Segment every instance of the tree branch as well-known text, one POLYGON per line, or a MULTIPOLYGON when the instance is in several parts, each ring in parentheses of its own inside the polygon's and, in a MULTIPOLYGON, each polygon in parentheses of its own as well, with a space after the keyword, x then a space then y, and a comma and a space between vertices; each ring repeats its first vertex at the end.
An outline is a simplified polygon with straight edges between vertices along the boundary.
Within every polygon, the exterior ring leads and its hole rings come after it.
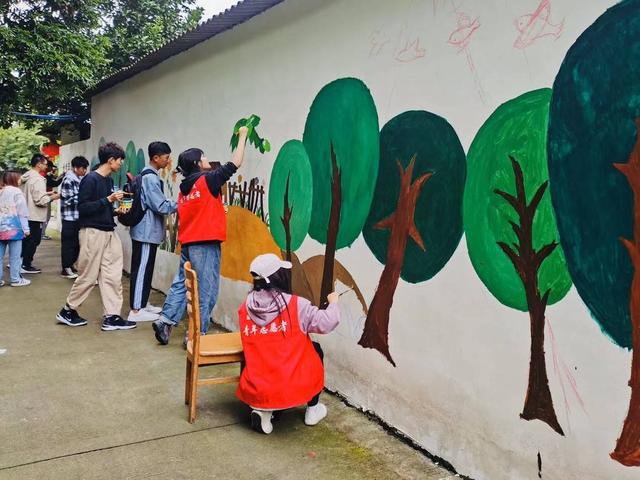
POLYGON ((532 214, 532 218, 548 186, 548 180, 543 182, 537 190, 528 206, 526 207, 532 214))
POLYGON ((496 188, 493 192, 500 196, 508 202, 514 210, 520 217, 524 213, 521 205, 517 198, 510 194, 496 188))
POLYGON ((497 242, 498 245, 508 257, 511 261, 516 269, 519 275, 522 275, 523 271, 522 268, 522 264, 520 256, 508 245, 504 242, 497 242))
POLYGON ((552 241, 552 242, 542 247, 534 253, 535 259, 535 270, 537 273, 544 260, 554 251, 558 245, 557 241, 552 241))
POLYGON ((516 186, 516 196, 522 205, 526 205, 526 198, 524 182, 524 177, 523 172, 519 163, 513 156, 509 155, 509 158, 511 162, 514 173, 516 186))

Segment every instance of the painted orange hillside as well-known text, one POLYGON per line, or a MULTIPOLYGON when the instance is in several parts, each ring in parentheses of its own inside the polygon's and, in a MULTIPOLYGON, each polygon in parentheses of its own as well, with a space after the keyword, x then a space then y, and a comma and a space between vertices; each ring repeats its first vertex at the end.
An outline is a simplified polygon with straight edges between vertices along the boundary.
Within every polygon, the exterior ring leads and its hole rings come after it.
POLYGON ((238 206, 229 206, 227 216, 227 239, 222 245, 222 252, 221 275, 230 279, 252 282, 252 278, 249 272, 249 266, 251 262, 257 255, 265 253, 273 253, 282 258, 281 251, 273 239, 267 226, 260 218, 248 210, 238 206))

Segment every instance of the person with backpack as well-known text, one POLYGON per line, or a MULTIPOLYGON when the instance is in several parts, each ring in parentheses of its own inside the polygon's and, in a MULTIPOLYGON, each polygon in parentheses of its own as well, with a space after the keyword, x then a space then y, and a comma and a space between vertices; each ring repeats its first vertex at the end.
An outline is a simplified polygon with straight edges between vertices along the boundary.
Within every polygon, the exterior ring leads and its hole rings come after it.
POLYGON ((121 216, 119 221, 124 224, 132 223, 130 231, 132 242, 131 273, 130 282, 130 312, 127 320, 134 322, 149 321, 157 320, 161 309, 148 303, 155 263, 156 252, 165 237, 165 216, 178 210, 176 202, 166 198, 164 192, 164 185, 158 174, 159 170, 165 168, 171 161, 170 155, 171 149, 167 143, 157 141, 149 144, 148 151, 150 162, 131 183, 131 189, 134 197, 132 206, 129 215, 121 216), (139 217, 133 218, 127 223, 128 217, 139 217))

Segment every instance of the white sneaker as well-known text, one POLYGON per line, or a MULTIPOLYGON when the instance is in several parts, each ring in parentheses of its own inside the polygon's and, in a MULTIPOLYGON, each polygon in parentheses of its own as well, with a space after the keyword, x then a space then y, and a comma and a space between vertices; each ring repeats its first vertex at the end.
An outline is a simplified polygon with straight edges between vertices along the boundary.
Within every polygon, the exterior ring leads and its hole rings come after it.
POLYGON ((162 308, 160 307, 155 306, 149 303, 147 303, 147 305, 142 309, 144 310, 151 313, 155 314, 159 314, 162 312, 162 308))
POLYGON ((273 430, 273 426, 271 421, 272 417, 272 411, 258 410, 252 410, 251 415, 251 427, 255 430, 266 435, 270 434, 273 430))
POLYGON ((77 274, 71 270, 73 269, 66 267, 68 268, 63 268, 61 272, 61 275, 63 278, 74 279, 78 277, 78 274, 77 274))
POLYGON ((305 425, 312 426, 318 424, 321 420, 325 418, 327 414, 327 409, 325 405, 321 403, 319 403, 313 406, 308 406, 305 413, 305 425))
POLYGON ((18 287, 27 286, 31 284, 31 281, 27 279, 23 278, 22 277, 19 281, 15 282, 11 282, 11 286, 14 287, 18 287))
POLYGON ((148 322, 158 320, 159 316, 158 314, 154 314, 142 309, 135 313, 132 310, 129 314, 127 320, 133 322, 148 322))

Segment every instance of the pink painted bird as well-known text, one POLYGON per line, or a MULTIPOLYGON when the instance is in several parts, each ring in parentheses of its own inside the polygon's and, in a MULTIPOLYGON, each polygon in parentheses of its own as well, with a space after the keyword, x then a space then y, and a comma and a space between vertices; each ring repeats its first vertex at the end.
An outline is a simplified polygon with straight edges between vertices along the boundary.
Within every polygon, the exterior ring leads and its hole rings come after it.
POLYGON ((514 22, 516 29, 520 32, 513 45, 515 48, 524 49, 535 42, 539 38, 547 36, 559 37, 563 31, 564 27, 564 19, 558 24, 551 23, 551 0, 542 0, 533 13, 518 17, 514 22))
POLYGON ((457 27, 450 35, 447 43, 457 47, 459 52, 463 50, 468 46, 475 31, 481 26, 478 17, 472 20, 469 16, 463 13, 458 13, 457 27))

